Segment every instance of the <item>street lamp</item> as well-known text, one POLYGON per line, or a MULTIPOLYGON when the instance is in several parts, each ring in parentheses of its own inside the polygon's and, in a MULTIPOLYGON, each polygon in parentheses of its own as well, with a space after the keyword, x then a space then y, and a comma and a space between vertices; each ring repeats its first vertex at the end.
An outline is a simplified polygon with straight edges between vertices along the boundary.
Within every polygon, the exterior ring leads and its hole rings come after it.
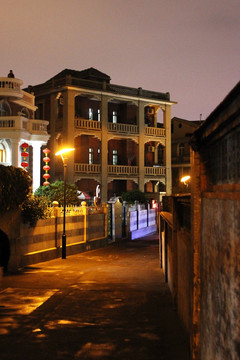
POLYGON ((183 177, 179 180, 185 184, 183 185, 187 185, 188 187, 188 183, 186 183, 189 179, 190 181, 190 177, 191 176, 187 175, 183 177))
POLYGON ((56 156, 61 155, 62 161, 63 161, 64 171, 64 197, 63 216, 63 225, 62 244, 62 259, 66 259, 66 238, 65 225, 66 207, 66 183, 67 165, 67 160, 68 158, 66 156, 67 153, 72 151, 76 149, 72 148, 67 148, 59 151, 55 154, 56 156))

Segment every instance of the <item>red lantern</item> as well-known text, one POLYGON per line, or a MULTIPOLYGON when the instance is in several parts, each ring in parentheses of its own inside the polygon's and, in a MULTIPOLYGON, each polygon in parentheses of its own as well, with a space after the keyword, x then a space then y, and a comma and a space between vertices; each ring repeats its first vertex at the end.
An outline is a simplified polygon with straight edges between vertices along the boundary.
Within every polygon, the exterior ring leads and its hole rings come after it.
POLYGON ((23 161, 21 164, 22 167, 24 168, 28 167, 28 162, 23 161))
POLYGON ((42 184, 45 186, 46 186, 50 184, 47 180, 50 178, 50 174, 47 172, 50 170, 50 166, 47 164, 50 162, 50 158, 47 156, 50 152, 51 151, 47 148, 43 150, 43 152, 45 156, 43 159, 43 160, 45 163, 44 167, 43 165, 43 169, 45 172, 45 174, 43 174, 43 177, 46 181, 42 184))
POLYGON ((27 143, 23 143, 21 146, 21 147, 23 150, 21 153, 22 158, 23 156, 23 161, 22 161, 21 165, 25 170, 27 166, 28 168, 28 161, 27 163, 26 159, 29 155, 30 154, 26 151, 29 146, 27 143))

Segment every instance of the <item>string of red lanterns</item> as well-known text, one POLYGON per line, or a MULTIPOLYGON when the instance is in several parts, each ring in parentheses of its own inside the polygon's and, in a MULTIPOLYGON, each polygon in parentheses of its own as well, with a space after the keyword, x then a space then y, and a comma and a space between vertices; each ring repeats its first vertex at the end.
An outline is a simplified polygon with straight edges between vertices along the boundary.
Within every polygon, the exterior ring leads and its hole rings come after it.
POLYGON ((47 172, 50 170, 50 166, 48 164, 50 161, 50 159, 48 155, 50 152, 51 151, 47 148, 46 147, 43 151, 43 152, 45 156, 43 159, 43 160, 45 163, 44 167, 43 165, 43 169, 45 172, 45 174, 43 174, 43 177, 45 180, 43 184, 45 186, 49 185, 51 183, 47 180, 50 178, 50 174, 47 172))
POLYGON ((27 150, 29 147, 30 146, 26 143, 23 143, 21 146, 21 148, 24 150, 21 152, 21 156, 23 157, 21 164, 21 165, 25 170, 28 166, 28 162, 25 160, 28 158, 29 154, 27 151, 27 150))

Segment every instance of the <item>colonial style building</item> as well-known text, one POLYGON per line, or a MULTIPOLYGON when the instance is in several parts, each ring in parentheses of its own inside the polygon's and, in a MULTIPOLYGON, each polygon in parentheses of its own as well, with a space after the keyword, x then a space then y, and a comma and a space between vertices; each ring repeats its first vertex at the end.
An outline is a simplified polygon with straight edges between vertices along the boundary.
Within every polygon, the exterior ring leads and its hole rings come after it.
MULTIPOLYGON (((159 196, 161 190, 171 194, 171 106, 175 103, 170 100, 170 94, 111 84, 109 76, 93 68, 81 71, 77 71, 66 69, 44 83, 28 89, 34 91, 38 108, 37 112, 39 117, 47 119, 49 123, 50 138, 49 145, 52 154, 64 146, 76 148, 74 154, 69 155, 67 175, 68 181, 76 183, 79 190, 88 192, 93 195, 97 185, 101 185, 101 198, 106 201, 114 194, 119 195, 124 191, 135 189, 145 191, 151 197, 159 196)), ((63 175, 62 159, 56 160, 51 165, 51 180, 61 179, 63 175)))
MULTIPOLYGON (((5 165, 12 165, 16 167, 21 167, 21 163, 31 175, 33 180, 33 190, 40 186, 40 172, 41 166, 40 162, 41 156, 41 146, 47 143, 49 137, 47 130, 48 121, 35 119, 35 112, 37 108, 35 105, 35 99, 34 95, 21 89, 22 80, 12 77, 0 77, 0 164, 5 165), (25 153, 26 157, 21 155, 25 153)), ((11 72, 8 76, 14 76, 11 72)))

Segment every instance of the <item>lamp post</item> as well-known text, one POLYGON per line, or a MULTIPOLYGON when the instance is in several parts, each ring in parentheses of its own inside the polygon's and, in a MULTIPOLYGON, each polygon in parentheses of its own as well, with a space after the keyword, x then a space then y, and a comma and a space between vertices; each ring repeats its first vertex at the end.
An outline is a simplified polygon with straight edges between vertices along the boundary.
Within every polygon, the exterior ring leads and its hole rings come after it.
POLYGON ((66 233, 65 229, 66 209, 66 184, 67 166, 67 157, 65 156, 64 155, 76 149, 72 148, 67 148, 59 151, 55 154, 56 156, 61 155, 62 161, 63 161, 64 171, 64 195, 63 218, 63 225, 62 244, 62 259, 66 259, 66 233))

